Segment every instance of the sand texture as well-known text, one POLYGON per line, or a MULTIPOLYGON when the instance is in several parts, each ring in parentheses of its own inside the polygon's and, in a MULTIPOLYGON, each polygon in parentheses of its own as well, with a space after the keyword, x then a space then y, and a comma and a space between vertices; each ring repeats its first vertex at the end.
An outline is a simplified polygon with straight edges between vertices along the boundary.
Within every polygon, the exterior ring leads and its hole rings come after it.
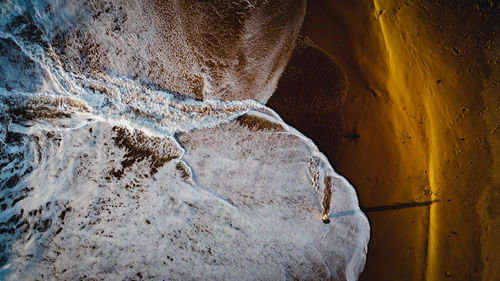
MULTIPOLYGON (((500 264, 498 241, 500 234, 500 168, 500 140, 498 133, 500 122, 499 51, 499 7, 496 1, 407 1, 385 0, 370 1, 357 0, 353 1, 309 1, 307 14, 301 32, 337 59, 347 75, 349 87, 343 109, 344 135, 357 137, 342 139, 336 158, 330 158, 334 166, 358 187, 361 205, 368 215, 373 228, 366 268, 360 280, 498 280, 500 264)), ((319 112, 323 107, 323 103, 316 103, 319 112)))

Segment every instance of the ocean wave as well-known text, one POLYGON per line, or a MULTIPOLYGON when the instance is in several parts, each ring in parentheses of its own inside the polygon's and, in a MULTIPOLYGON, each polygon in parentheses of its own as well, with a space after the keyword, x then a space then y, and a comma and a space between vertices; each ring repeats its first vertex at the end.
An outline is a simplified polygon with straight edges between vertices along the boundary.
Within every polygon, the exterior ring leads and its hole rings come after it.
MULTIPOLYGON (((0 279, 13 280, 100 278, 104 279, 157 278, 168 276, 174 279, 282 279, 290 277, 320 279, 356 279, 364 264, 369 233, 368 222, 360 210, 353 187, 333 169, 311 140, 283 122, 275 112, 255 100, 228 101, 213 99, 201 100, 167 91, 155 83, 121 73, 92 69, 107 61, 92 61, 91 57, 71 58, 72 50, 91 51, 96 37, 110 28, 127 28, 113 16, 132 17, 125 9, 139 9, 140 5, 134 2, 124 6, 104 4, 97 11, 109 9, 111 13, 98 15, 88 10, 93 1, 83 4, 73 1, 1 1, 0 6, 0 243, 0 279), (110 24, 99 28, 88 17, 100 17, 99 24, 110 24), (336 212, 353 212, 348 216, 331 216, 336 212), (75 39, 67 36, 81 32, 75 39), (74 30, 85 25, 85 30, 74 30)), ((129 55, 142 47, 131 46, 126 53, 109 56, 118 67, 131 62, 129 55)), ((140 34, 154 39, 155 29, 146 29, 140 34)), ((105 35, 97 53, 106 52, 105 35)), ((143 22, 132 28, 146 28, 143 22)))

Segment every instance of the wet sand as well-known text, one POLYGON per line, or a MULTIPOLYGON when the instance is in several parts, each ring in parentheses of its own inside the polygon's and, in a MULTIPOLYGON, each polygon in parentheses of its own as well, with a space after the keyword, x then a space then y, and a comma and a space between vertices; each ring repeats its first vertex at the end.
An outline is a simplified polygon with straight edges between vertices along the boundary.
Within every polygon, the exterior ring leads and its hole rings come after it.
POLYGON ((283 120, 313 140, 320 150, 330 159, 334 159, 341 141, 345 137, 343 130, 342 110, 347 89, 347 80, 342 69, 334 59, 316 46, 306 38, 301 38, 282 76, 279 81, 277 90, 266 104, 278 113, 283 120))

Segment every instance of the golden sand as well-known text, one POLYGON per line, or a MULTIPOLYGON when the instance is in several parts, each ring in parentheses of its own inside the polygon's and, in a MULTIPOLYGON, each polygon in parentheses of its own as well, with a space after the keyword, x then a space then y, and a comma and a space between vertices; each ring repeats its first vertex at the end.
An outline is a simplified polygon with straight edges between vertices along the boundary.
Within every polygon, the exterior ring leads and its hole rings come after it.
MULTIPOLYGON (((498 5, 490 1, 436 1, 354 0, 350 1, 310 1, 301 32, 337 59, 347 74, 349 88, 343 111, 345 128, 342 134, 356 137, 342 138, 336 157, 330 159, 340 173, 346 176, 357 188, 362 206, 371 220, 372 232, 366 267, 360 280, 500 280, 500 253, 497 240, 500 235, 500 139, 497 131, 500 126, 499 39, 498 5)), ((334 140, 331 145, 310 133, 303 132, 317 142, 322 151, 335 150, 337 144, 334 140)), ((323 110, 323 103, 310 98, 310 103, 302 107, 323 110)), ((290 100, 303 96, 303 89, 294 90, 288 86, 290 100)), ((305 65, 303 79, 311 72, 315 75, 314 65, 305 65)), ((280 101, 271 100, 270 104, 279 112, 280 101)), ((300 126, 285 114, 283 118, 301 130, 300 126)), ((312 97, 317 93, 312 88, 308 95, 312 97)), ((332 123, 341 122, 340 119, 330 119, 332 123)))

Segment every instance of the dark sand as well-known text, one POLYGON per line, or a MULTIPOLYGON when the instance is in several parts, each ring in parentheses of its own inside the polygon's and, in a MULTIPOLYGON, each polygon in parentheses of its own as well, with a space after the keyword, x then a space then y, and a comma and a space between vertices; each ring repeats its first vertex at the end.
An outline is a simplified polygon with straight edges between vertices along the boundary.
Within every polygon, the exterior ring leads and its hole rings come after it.
POLYGON ((267 104, 279 114, 283 120, 314 141, 321 151, 330 159, 334 159, 341 140, 344 136, 343 129, 342 110, 347 88, 347 81, 343 71, 333 58, 316 46, 306 38, 301 38, 278 84, 278 88, 267 104))

